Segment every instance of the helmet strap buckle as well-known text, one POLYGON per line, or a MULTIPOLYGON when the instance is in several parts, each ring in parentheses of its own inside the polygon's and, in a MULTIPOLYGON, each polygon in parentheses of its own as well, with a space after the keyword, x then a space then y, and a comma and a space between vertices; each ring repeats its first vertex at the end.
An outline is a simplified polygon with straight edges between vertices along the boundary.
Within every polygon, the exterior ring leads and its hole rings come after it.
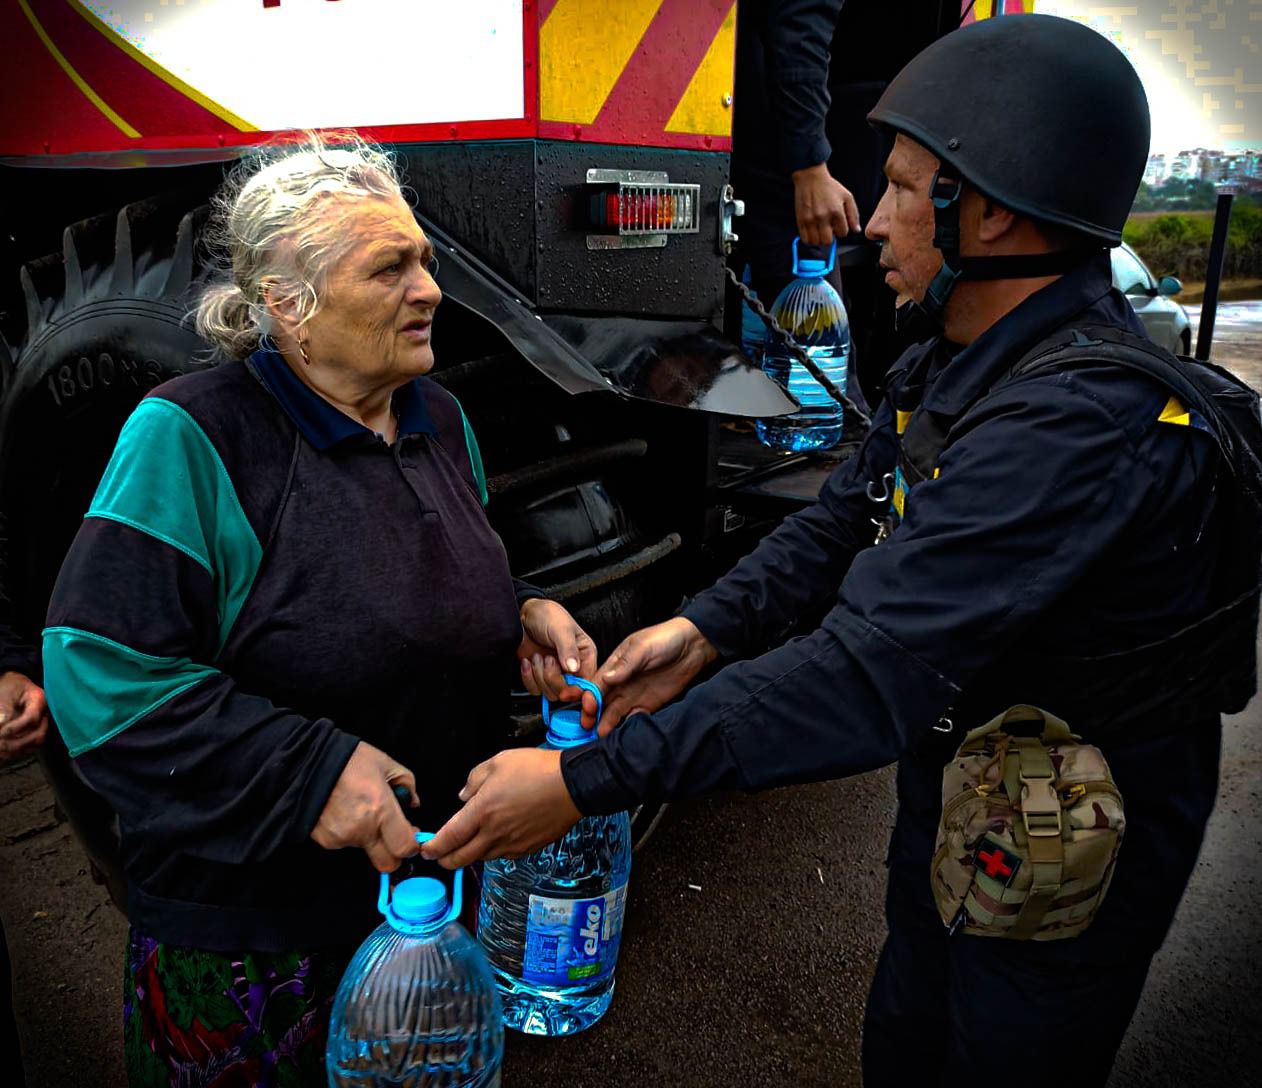
POLYGON ((947 299, 960 275, 960 199, 963 187, 963 179, 943 177, 941 168, 934 175, 929 190, 929 195, 934 207, 935 230, 933 246, 943 252, 943 263, 926 290, 924 300, 920 304, 921 311, 936 327, 941 328, 947 299))

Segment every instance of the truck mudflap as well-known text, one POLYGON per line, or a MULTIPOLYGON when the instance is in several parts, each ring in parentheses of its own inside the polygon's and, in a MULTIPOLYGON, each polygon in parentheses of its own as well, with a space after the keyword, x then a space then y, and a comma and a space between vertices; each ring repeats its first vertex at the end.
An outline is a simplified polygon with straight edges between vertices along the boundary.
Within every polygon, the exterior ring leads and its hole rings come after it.
POLYGON ((607 390, 636 399, 731 416, 760 417, 780 415, 796 410, 798 405, 711 324, 701 321, 539 313, 507 282, 449 238, 439 227, 422 216, 417 216, 434 245, 439 261, 439 282, 446 299, 468 309, 497 327, 529 364, 569 394, 607 390))

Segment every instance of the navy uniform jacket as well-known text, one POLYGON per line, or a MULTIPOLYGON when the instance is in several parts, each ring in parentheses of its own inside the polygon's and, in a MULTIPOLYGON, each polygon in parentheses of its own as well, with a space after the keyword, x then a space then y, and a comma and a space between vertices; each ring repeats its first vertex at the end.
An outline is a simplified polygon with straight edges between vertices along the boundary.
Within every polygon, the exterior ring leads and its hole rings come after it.
MULTIPOLYGON (((1122 651, 1170 634, 1206 614, 1220 536, 1212 487, 1220 455, 1210 434, 1161 419, 1170 392, 1142 376, 1113 367, 1036 376, 989 389, 1028 349, 1060 327, 1091 323, 1143 330, 1124 297, 1111 287, 1108 258, 1103 253, 1029 298, 962 351, 939 341, 911 350, 891 372, 890 398, 909 381, 925 381, 924 408, 960 417, 934 477, 916 486, 907 498, 904 519, 887 541, 873 548, 873 519, 888 512, 865 492, 894 469, 898 441, 891 398, 883 404, 859 453, 830 476, 815 505, 790 518, 684 612, 726 659, 741 659, 657 714, 633 716, 605 740, 563 756, 564 779, 581 811, 612 812, 644 797, 682 798, 721 789, 756 789, 857 774, 899 760, 900 815, 891 849, 891 924, 939 924, 929 896, 928 867, 940 807, 941 769, 961 737, 935 733, 934 726, 970 707, 969 729, 1013 702, 1028 700, 1057 713, 1056 693, 1040 689, 1038 675, 1013 676, 1005 661, 1030 662, 1070 646, 1083 653, 1122 651), (823 616, 811 634, 782 641, 801 616, 823 616)), ((1191 868, 1216 790, 1219 720, 1214 706, 1186 721, 1152 721, 1151 739, 1118 747, 1099 740, 1127 802, 1128 828, 1109 896, 1092 929, 1072 943, 1081 955, 1125 955, 1128 940, 1159 944, 1191 868)), ((1070 720, 1085 732, 1099 723, 1070 720)))

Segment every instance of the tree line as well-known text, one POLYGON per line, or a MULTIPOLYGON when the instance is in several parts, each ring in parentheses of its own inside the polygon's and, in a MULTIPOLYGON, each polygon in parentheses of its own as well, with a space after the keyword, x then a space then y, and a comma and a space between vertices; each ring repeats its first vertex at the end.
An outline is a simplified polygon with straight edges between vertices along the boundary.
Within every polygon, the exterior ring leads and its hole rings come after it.
MULTIPOLYGON (((1128 220, 1123 233, 1123 239, 1136 250, 1155 275, 1174 275, 1188 282, 1205 281, 1214 220, 1213 215, 1173 211, 1162 215, 1128 220)), ((1223 274, 1226 279, 1262 279, 1262 205, 1256 196, 1238 196, 1234 200, 1229 227, 1223 274)))

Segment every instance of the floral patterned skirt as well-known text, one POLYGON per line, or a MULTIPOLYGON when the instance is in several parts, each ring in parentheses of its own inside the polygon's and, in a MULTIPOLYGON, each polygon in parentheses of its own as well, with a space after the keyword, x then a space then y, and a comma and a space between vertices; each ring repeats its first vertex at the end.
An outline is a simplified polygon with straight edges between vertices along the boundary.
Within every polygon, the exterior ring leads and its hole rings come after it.
POLYGON ((324 1060, 332 997, 353 952, 219 953, 160 943, 131 929, 129 934, 123 993, 125 1060, 130 1088, 320 1088, 327 1083, 324 1060))

